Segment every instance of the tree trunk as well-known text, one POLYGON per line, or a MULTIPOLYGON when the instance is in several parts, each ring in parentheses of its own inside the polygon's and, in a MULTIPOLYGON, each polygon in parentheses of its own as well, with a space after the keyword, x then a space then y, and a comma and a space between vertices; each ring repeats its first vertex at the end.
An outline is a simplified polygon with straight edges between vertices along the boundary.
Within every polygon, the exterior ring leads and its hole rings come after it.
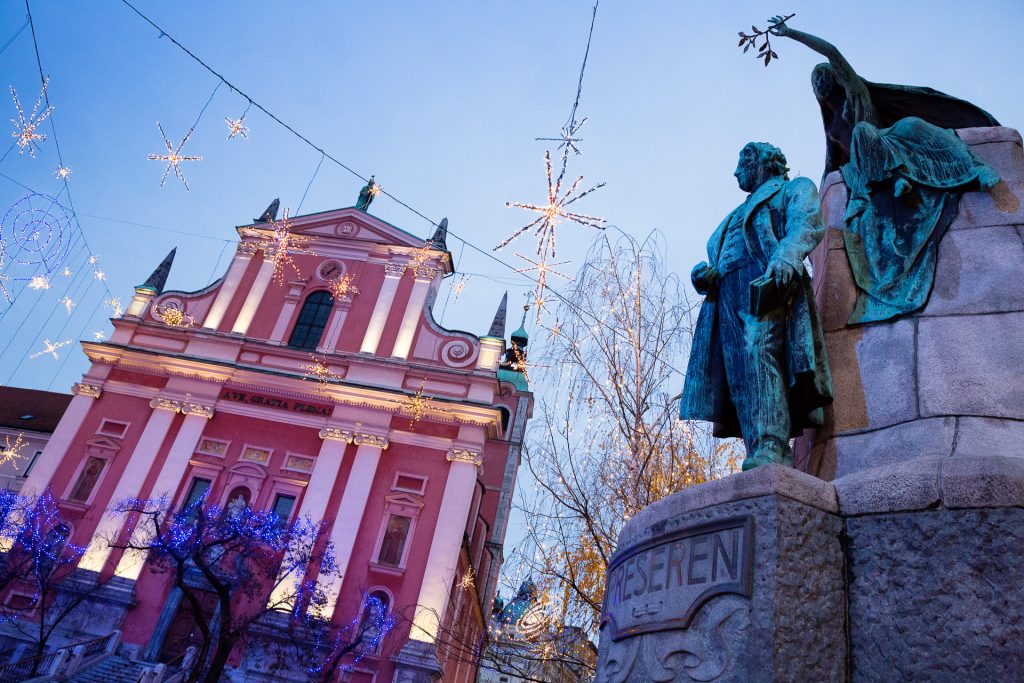
POLYGON ((205 678, 205 683, 218 683, 223 673, 235 643, 233 639, 222 637, 218 639, 216 648, 205 678))

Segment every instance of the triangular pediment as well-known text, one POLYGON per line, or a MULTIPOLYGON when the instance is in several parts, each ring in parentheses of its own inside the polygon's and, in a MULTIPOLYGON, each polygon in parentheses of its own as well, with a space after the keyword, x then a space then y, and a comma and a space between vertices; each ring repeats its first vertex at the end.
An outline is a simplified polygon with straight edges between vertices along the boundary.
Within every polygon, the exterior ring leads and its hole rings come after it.
MULTIPOLYGON (((416 248, 422 247, 426 238, 418 236, 353 207, 350 207, 288 218, 292 232, 306 236, 348 240, 365 243, 416 248)), ((268 223, 255 223, 244 226, 239 226, 238 230, 268 228, 268 223)))
POLYGON ((121 441, 106 437, 101 436, 88 439, 86 442, 87 449, 90 448, 101 450, 106 450, 115 452, 121 450, 122 446, 121 441))
POLYGON ((405 505, 417 508, 421 508, 425 505, 419 498, 411 495, 399 493, 385 496, 386 503, 392 505, 405 505))

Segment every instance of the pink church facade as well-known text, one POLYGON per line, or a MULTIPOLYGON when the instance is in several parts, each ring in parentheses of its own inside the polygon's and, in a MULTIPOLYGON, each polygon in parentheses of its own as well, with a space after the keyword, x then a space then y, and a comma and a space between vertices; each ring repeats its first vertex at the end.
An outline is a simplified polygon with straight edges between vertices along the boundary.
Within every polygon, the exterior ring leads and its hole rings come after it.
MULTIPOLYGON (((255 508, 325 520, 343 575, 324 584, 336 623, 346 623, 359 614, 365 593, 376 594, 405 619, 386 637, 377 655, 365 657, 344 681, 474 681, 477 667, 470 656, 453 656, 450 642, 473 643, 484 630, 495 590, 524 429, 533 401, 521 373, 499 368, 504 350, 504 304, 487 337, 441 328, 430 310, 444 276, 454 272, 443 225, 427 243, 355 207, 291 218, 293 269, 273 257, 272 229, 283 222, 257 222, 237 228, 240 241, 224 277, 198 292, 162 291, 170 261, 137 291, 106 343, 82 342, 92 366, 73 390, 75 395, 21 490, 31 495, 49 487, 73 530, 71 542, 89 546, 79 568, 115 578, 124 599, 87 622, 82 635, 100 635, 119 627, 127 649, 150 661, 171 658, 187 645, 188 618, 175 599, 168 575, 149 572, 138 558, 112 550, 103 539, 131 533, 111 507, 127 497, 168 498, 178 506, 201 495, 221 506, 240 497, 255 508), (309 366, 317 362, 325 368, 317 377, 309 366)), ((240 651, 234 661, 247 680, 289 680, 260 673, 249 654, 240 651)))

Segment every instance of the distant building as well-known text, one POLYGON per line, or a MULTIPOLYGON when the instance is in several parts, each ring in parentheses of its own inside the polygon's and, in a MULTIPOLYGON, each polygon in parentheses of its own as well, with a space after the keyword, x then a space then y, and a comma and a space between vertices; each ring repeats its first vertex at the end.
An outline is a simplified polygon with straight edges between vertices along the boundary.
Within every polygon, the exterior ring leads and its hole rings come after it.
POLYGON ((490 626, 490 641, 482 657, 477 683, 584 683, 592 680, 598 651, 583 629, 572 626, 558 627, 550 623, 537 599, 535 583, 528 578, 520 587, 515 597, 506 605, 499 596, 495 599, 490 626))
POLYGON ((0 387, 0 450, 9 449, 17 453, 16 457, 6 458, 0 464, 0 488, 13 491, 20 491, 26 479, 40 456, 73 396, 68 394, 12 387, 0 387))
MULTIPOLYGON (((177 505, 205 496, 218 505, 237 499, 288 518, 303 514, 326 521, 345 578, 325 582, 336 624, 360 614, 364 592, 375 594, 391 609, 410 615, 389 634, 376 655, 366 657, 342 680, 367 683, 476 680, 477 660, 450 656, 449 641, 480 642, 495 590, 524 431, 534 401, 521 371, 499 365, 506 350, 504 300, 484 336, 442 328, 431 313, 442 279, 453 272, 444 222, 427 242, 354 207, 290 218, 291 247, 283 247, 298 271, 277 260, 283 228, 273 205, 261 219, 237 228, 240 242, 223 277, 197 292, 163 291, 173 253, 136 292, 108 342, 82 342, 91 363, 55 431, 53 417, 39 408, 4 403, 4 414, 39 413, 9 428, 26 434, 33 419, 41 436, 52 435, 24 485, 28 494, 50 488, 73 531, 73 543, 90 546, 79 568, 115 578, 122 598, 81 623, 82 639, 121 628, 126 649, 149 661, 174 659, 189 645, 190 617, 168 576, 145 571, 142 562, 109 548, 103 537, 129 534, 111 507, 124 498, 169 496, 177 505)), ((302 672, 264 672, 242 651, 234 661, 245 681, 303 680, 302 672)))

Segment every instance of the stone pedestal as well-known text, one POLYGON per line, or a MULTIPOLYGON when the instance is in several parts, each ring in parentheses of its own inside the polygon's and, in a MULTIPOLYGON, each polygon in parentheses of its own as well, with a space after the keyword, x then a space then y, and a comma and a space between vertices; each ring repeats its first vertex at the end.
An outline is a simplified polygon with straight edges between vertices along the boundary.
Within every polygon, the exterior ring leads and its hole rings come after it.
POLYGON ((800 472, 773 464, 674 494, 649 507, 625 524, 610 569, 600 641, 598 682, 605 683, 644 681, 707 681, 842 680, 846 665, 844 567, 840 538, 842 526, 832 485, 800 472))
POLYGON ((952 456, 1019 455, 1024 433, 1024 284, 1024 154, 1020 133, 1007 127, 958 130, 976 156, 996 169, 1003 181, 990 192, 970 192, 961 196, 958 215, 940 243, 933 290, 923 311, 891 321, 852 326, 846 324, 857 297, 841 234, 848 193, 838 172, 827 176, 821 194, 826 237, 811 255, 816 302, 820 310, 836 394, 826 427, 797 442, 794 465, 826 480, 917 456, 952 456))

